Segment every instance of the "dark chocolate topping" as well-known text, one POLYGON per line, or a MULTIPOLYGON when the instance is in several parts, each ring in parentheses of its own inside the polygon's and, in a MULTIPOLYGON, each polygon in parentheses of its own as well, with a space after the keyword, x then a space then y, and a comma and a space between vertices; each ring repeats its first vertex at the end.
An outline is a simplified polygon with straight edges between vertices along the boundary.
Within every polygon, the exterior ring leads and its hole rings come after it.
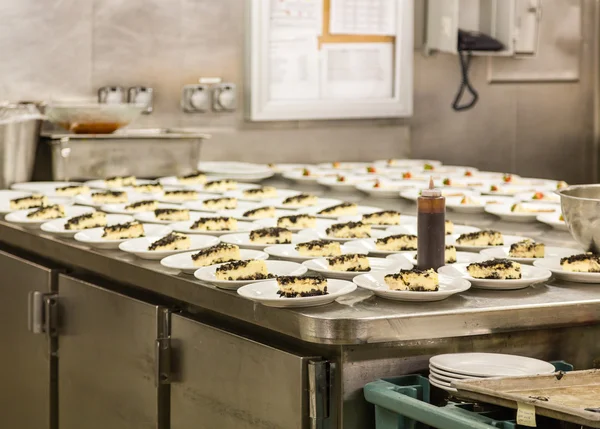
POLYGON ((166 236, 154 242, 149 246, 148 250, 153 251, 151 250, 155 250, 159 247, 161 247, 181 240, 186 238, 186 236, 179 234, 175 233, 171 233, 166 236))
POLYGON ((585 261, 590 260, 595 261, 600 263, 600 255, 598 255, 591 253, 585 253, 581 254, 573 255, 572 256, 561 258, 560 263, 561 265, 565 263, 571 263, 581 261, 585 261))

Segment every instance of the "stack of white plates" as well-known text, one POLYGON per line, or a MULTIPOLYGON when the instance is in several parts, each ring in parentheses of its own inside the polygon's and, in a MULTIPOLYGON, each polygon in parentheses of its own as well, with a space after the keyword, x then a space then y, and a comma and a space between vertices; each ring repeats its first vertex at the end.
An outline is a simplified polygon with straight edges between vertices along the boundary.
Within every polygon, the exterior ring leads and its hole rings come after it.
POLYGON ((552 364, 536 359, 515 355, 488 353, 458 353, 456 354, 444 354, 435 356, 430 359, 429 367, 430 371, 429 380, 432 385, 449 392, 457 392, 450 384, 456 380, 488 378, 495 377, 528 376, 553 373, 556 369, 552 364))

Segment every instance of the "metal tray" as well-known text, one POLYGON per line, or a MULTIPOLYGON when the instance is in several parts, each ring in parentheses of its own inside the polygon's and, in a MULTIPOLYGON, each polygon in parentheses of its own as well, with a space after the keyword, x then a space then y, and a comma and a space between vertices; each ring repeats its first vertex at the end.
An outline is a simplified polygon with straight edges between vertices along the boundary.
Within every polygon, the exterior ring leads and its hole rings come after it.
POLYGON ((600 409, 600 370, 588 370, 565 373, 559 372, 550 375, 519 377, 495 378, 487 379, 456 381, 451 384, 459 391, 456 396, 516 409, 519 404, 530 404, 535 406, 536 414, 595 428, 600 428, 600 412, 587 411, 586 409, 600 409))

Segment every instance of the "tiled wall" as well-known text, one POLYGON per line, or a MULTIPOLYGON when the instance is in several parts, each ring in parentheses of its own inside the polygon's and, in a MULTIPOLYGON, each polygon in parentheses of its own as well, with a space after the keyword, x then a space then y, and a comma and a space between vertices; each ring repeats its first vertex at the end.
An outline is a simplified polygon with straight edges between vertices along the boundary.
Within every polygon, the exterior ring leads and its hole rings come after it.
MULTIPOLYGON (((0 0, 0 53, 0 99, 61 99, 93 97, 98 87, 111 84, 152 86, 156 90, 155 112, 139 121, 139 126, 184 126, 214 129, 216 135, 203 154, 210 159, 243 159, 251 161, 317 161, 327 159, 357 160, 407 155, 410 151, 416 157, 437 157, 448 163, 469 163, 486 169, 515 171, 523 174, 565 178, 571 181, 584 181, 592 175, 588 164, 593 126, 591 59, 582 65, 582 82, 563 84, 487 85, 485 60, 477 59, 474 65, 474 80, 481 93, 481 104, 471 112, 454 114, 449 107, 459 79, 456 57, 441 55, 427 58, 415 51, 415 116, 410 120, 315 121, 256 124, 245 122, 242 109, 234 113, 193 115, 181 113, 179 99, 182 85, 196 82, 199 76, 217 76, 238 84, 240 98, 243 94, 244 66, 244 0, 0 0)), ((423 0, 416 0, 416 44, 421 40, 423 0)), ((549 2, 550 16, 562 14, 561 4, 573 7, 580 3, 576 0, 549 2)), ((586 13, 583 37, 592 38, 592 13, 586 13)), ((582 0, 586 8, 594 4, 594 0, 582 0)), ((547 31, 554 29, 549 21, 547 31)))

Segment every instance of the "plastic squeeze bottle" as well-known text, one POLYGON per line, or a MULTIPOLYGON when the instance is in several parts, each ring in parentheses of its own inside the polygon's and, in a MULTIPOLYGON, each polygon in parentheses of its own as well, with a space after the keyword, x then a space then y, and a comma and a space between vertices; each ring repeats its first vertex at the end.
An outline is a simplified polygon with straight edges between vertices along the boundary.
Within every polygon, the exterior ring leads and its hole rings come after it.
POLYGON ((423 270, 432 269, 436 270, 445 264, 445 197, 443 197, 441 190, 434 187, 434 183, 432 178, 430 178, 429 188, 422 190, 421 194, 417 202, 418 239, 417 258, 417 268, 423 270))

